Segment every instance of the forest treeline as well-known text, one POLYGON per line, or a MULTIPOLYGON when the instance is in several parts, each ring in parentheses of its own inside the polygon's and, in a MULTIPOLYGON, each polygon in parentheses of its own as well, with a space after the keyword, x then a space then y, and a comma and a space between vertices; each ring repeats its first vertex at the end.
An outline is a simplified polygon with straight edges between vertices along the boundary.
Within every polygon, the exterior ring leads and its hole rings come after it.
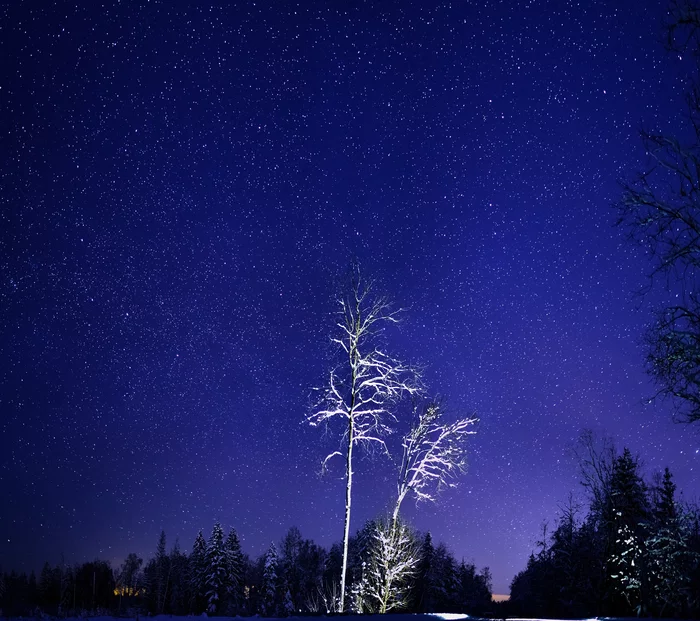
MULTIPOLYGON (((577 456, 588 503, 579 506, 570 496, 550 533, 545 526, 525 569, 512 580, 510 602, 491 603, 491 578, 488 567, 480 571, 471 563, 458 560, 442 543, 434 545, 430 534, 419 534, 402 522, 370 521, 350 538, 344 611, 362 613, 401 610, 408 612, 455 612, 479 615, 575 618, 595 616, 644 616, 700 618, 700 511, 697 505, 681 501, 669 469, 646 480, 639 459, 627 449, 618 452, 610 441, 583 434, 577 456)), ((294 526, 259 558, 252 559, 243 552, 236 530, 225 531, 218 522, 207 536, 201 530, 188 553, 177 542, 167 550, 165 532, 161 533, 153 556, 146 561, 132 552, 118 568, 101 559, 79 565, 45 564, 40 574, 3 573, 0 580, 2 614, 10 616, 45 614, 74 617, 85 611, 102 611, 121 615, 146 614, 195 614, 281 617, 299 614, 325 614, 339 612, 342 544, 337 542, 328 550, 307 538, 294 526)))
MULTIPOLYGON (((132 552, 118 568, 111 567, 109 561, 97 560, 77 565, 46 563, 39 575, 13 572, 1 575, 2 615, 23 616, 41 613, 60 616, 77 616, 86 611, 123 615, 146 614, 186 614, 286 616, 303 613, 332 613, 338 610, 342 550, 340 542, 327 550, 310 539, 304 539, 298 528, 292 527, 278 545, 272 544, 263 556, 253 560, 243 552, 236 531, 232 528, 226 535, 218 522, 207 538, 200 530, 188 555, 177 542, 167 551, 165 532, 161 533, 153 555, 147 562, 132 552)), ((491 578, 488 567, 479 572, 473 564, 457 560, 444 544, 434 545, 430 534, 411 533, 412 557, 418 559, 410 578, 395 585, 402 595, 401 608, 413 612, 449 611, 483 614, 491 608, 491 578)), ((378 608, 368 595, 371 565, 376 562, 379 522, 367 522, 351 539, 348 570, 350 589, 346 597, 346 608, 354 612, 375 612, 378 608)))
POLYGON ((626 448, 619 454, 610 441, 598 441, 590 434, 583 434, 578 452, 583 485, 587 492, 588 506, 577 505, 572 499, 564 506, 552 532, 548 533, 545 525, 537 551, 530 556, 526 568, 514 577, 511 586, 511 598, 507 606, 508 614, 533 617, 648 616, 687 618, 700 618, 700 512, 697 505, 680 502, 672 474, 668 468, 648 481, 644 478, 639 459, 626 448))

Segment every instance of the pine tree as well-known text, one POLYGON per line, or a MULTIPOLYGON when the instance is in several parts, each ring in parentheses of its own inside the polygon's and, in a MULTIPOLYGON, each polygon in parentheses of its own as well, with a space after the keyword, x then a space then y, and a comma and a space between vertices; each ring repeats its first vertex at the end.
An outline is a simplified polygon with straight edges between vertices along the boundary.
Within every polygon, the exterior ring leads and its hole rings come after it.
POLYGON ((294 603, 293 603, 291 594, 288 588, 285 591, 285 595, 283 604, 282 608, 285 616, 289 616, 293 614, 295 610, 294 603))
POLYGON ((301 581, 299 564, 303 539, 299 530, 296 526, 292 526, 289 530, 281 542, 280 557, 280 578, 286 586, 290 598, 292 602, 300 602, 300 581, 301 581))
POLYGON ((493 582, 490 567, 486 566, 482 568, 481 573, 477 575, 477 578, 485 592, 488 593, 488 598, 487 602, 489 605, 492 601, 493 589, 493 582))
POLYGON ((432 556, 428 578, 431 590, 430 595, 431 603, 434 611, 445 612, 457 612, 457 607, 455 599, 455 595, 457 591, 457 582, 456 575, 457 565, 454 557, 442 542, 434 550, 432 556))
POLYGON ((650 529, 650 533, 646 541, 651 588, 654 600, 654 612, 661 616, 679 616, 685 613, 689 604, 688 595, 693 567, 697 564, 698 556, 691 548, 691 529, 692 517, 681 510, 675 499, 676 486, 668 468, 666 468, 661 483, 655 490, 653 511, 654 521, 650 529))
POLYGON ((491 601, 490 582, 490 571, 485 567, 482 574, 477 574, 475 565, 462 560, 457 569, 457 577, 458 591, 456 599, 458 608, 471 615, 479 615, 486 611, 491 601))
POLYGON ((169 606, 172 613, 178 615, 183 615, 189 613, 189 590, 187 581, 189 569, 187 556, 180 549, 179 543, 177 539, 169 555, 170 583, 170 587, 168 595, 169 606))
POLYGON ((352 583, 350 587, 349 610, 352 614, 358 614, 371 613, 376 612, 369 600, 369 582, 370 578, 368 568, 368 561, 362 561, 359 576, 352 583))
POLYGON ((44 565, 40 574, 38 589, 39 601, 44 611, 52 613, 57 611, 60 600, 60 593, 59 576, 58 571, 53 569, 47 561, 44 565))
POLYGON ((340 611, 340 581, 343 559, 343 549, 341 543, 333 543, 328 553, 323 572, 322 579, 321 598, 327 613, 340 611))
POLYGON ((115 589, 118 595, 118 610, 120 614, 124 608, 128 608, 131 602, 141 596, 144 582, 141 568, 143 560, 134 553, 129 553, 127 557, 119 569, 114 572, 115 585, 115 589))
POLYGON ((159 599, 157 573, 157 567, 155 558, 152 558, 147 561, 143 571, 143 576, 145 599, 147 606, 147 610, 149 614, 154 615, 158 614, 159 599))
POLYGON ((591 592, 589 575, 593 565, 590 552, 589 528, 577 524, 576 516, 579 509, 570 496, 551 538, 550 557, 552 569, 552 581, 556 583, 556 602, 553 602, 555 614, 565 616, 581 616, 593 611, 590 605, 594 598, 591 592))
MULTIPOLYGON (((611 481, 611 500, 612 510, 619 519, 634 531, 649 517, 649 508, 646 485, 639 471, 639 464, 637 459, 633 458, 629 449, 625 448, 622 455, 615 460, 611 481)), ((617 521, 614 517, 613 521, 617 521)))
POLYGON ((200 530, 195 540, 191 554, 189 558, 189 580, 191 599, 190 604, 195 613, 203 612, 206 606, 205 591, 207 574, 206 573, 206 561, 207 545, 201 530, 200 530))
POLYGON ((244 557, 239 539, 235 529, 231 528, 224 544, 224 548, 226 563, 226 582, 228 593, 229 606, 229 614, 237 614, 242 610, 244 601, 243 590, 244 557))
POLYGON ((434 548, 430 531, 424 537, 421 546, 421 560, 418 567, 416 581, 416 598, 414 604, 416 612, 434 612, 434 586, 431 581, 432 577, 432 564, 434 553, 434 548))
POLYGON ((27 598, 33 608, 37 608, 36 607, 38 596, 37 578, 33 569, 30 573, 28 580, 28 585, 27 598))
POLYGON ((376 521, 372 520, 368 520, 356 533, 349 541, 348 550, 348 564, 347 568, 348 584, 352 585, 362 580, 364 569, 368 561, 376 527, 376 521))
POLYGON ((618 537, 615 542, 615 549, 610 559, 610 565, 611 577, 617 587, 617 591, 626 601, 637 616, 646 612, 642 589, 644 577, 642 560, 644 552, 639 536, 622 520, 618 529, 618 537))
POLYGON ((170 587, 170 565, 168 556, 166 552, 166 536, 165 531, 161 531, 154 560, 155 561, 154 574, 154 583, 152 587, 154 590, 154 596, 155 610, 157 614, 161 614, 165 612, 165 607, 168 595, 168 590, 170 587))
POLYGON ((207 613, 218 614, 225 603, 227 593, 228 571, 227 557, 224 548, 224 532, 219 522, 214 525, 207 547, 205 557, 205 592, 207 613))
MULTIPOLYGON (((74 591, 76 577, 76 573, 74 569, 66 563, 63 555, 61 555, 61 563, 58 568, 60 591, 60 595, 58 613, 59 617, 70 609, 73 599, 71 595, 74 591)), ((90 597, 88 606, 94 607, 94 598, 90 597)))
POLYGON ((640 473, 638 460, 632 457, 630 450, 625 448, 620 456, 615 459, 610 480, 610 495, 606 515, 610 536, 608 559, 608 574, 611 580, 612 610, 615 614, 635 613, 640 614, 645 611, 648 604, 646 596, 646 586, 647 574, 643 562, 645 558, 643 529, 650 516, 650 511, 646 485, 640 473))
POLYGON ((263 615, 274 616, 277 614, 278 606, 278 579, 279 562, 277 550, 273 542, 264 557, 263 578, 261 592, 261 607, 263 615))
POLYGON ((675 495, 676 489, 676 485, 673 481, 672 475, 668 467, 666 467, 663 475, 661 484, 655 489, 653 512, 655 521, 659 525, 670 524, 674 524, 678 517, 675 495))

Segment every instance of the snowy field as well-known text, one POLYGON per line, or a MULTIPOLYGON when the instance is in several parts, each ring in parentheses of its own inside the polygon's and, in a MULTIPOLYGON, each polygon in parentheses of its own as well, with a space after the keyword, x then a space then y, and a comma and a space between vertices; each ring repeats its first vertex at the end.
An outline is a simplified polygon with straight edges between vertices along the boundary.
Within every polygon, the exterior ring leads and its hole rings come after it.
MULTIPOLYGON (((361 621, 452 621, 475 620, 480 618, 462 614, 447 613, 443 614, 437 613, 427 614, 400 614, 378 615, 361 615, 361 621)), ((154 617, 138 616, 139 621, 168 621, 206 619, 206 614, 200 617, 190 616, 159 615, 154 617)), ((625 621, 621 618, 617 619, 609 617, 592 618, 583 620, 579 619, 575 620, 555 619, 543 620, 527 618, 508 617, 509 621, 625 621)), ((133 617, 92 616, 85 616, 83 617, 70 617, 61 621, 112 621, 116 619, 127 620, 133 617)), ((217 621, 243 621, 243 619, 253 619, 257 621, 266 621, 264 617, 255 616, 247 618, 241 617, 212 617, 217 621)), ((318 615, 314 616, 297 616, 287 617, 292 621, 317 621, 326 615, 318 615)), ((656 619, 653 621, 674 621, 671 619, 656 619)), ((351 617, 355 615, 334 615, 340 617, 351 617)), ((281 621, 277 618, 270 618, 276 621, 281 621)), ((30 619, 33 617, 25 617, 24 619, 30 619)), ((16 621, 11 618, 7 621, 16 621)))

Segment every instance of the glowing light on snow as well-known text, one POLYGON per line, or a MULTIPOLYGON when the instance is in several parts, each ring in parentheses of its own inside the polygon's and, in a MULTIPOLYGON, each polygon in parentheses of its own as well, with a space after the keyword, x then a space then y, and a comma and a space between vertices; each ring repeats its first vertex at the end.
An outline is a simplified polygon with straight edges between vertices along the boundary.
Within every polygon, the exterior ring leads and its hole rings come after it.
POLYGON ((426 616, 434 617, 448 621, 454 621, 463 619, 467 619, 470 617, 467 615, 456 613, 441 613, 439 614, 433 613, 426 616))

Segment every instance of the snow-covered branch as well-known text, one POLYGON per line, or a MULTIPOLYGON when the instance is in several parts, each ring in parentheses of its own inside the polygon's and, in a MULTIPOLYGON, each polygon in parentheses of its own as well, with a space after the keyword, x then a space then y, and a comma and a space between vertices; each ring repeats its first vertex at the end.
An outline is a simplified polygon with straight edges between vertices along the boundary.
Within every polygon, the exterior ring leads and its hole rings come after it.
POLYGON ((473 427, 479 420, 475 417, 466 417, 451 423, 443 422, 443 406, 438 402, 432 402, 422 408, 415 423, 403 439, 403 453, 397 485, 397 500, 394 512, 394 521, 398 515, 400 505, 409 493, 413 493, 417 500, 434 501, 438 493, 445 487, 457 485, 450 480, 466 468, 466 438, 476 433, 473 427))
POLYGON ((361 584, 363 607, 366 611, 384 614, 388 611, 407 607, 411 584, 411 579, 416 574, 421 557, 419 547, 413 534, 406 524, 401 522, 381 521, 375 527, 372 534, 369 560, 365 565, 361 584))
MULTIPOLYGON (((317 405, 307 417, 307 422, 313 426, 326 424, 335 419, 343 419, 348 427, 352 427, 352 441, 354 445, 377 443, 383 446, 383 438, 390 434, 396 418, 391 408, 392 404, 406 395, 419 395, 422 391, 420 374, 416 369, 389 356, 374 345, 383 329, 381 322, 397 323, 399 311, 393 311, 385 298, 369 300, 370 285, 363 286, 359 278, 347 298, 340 301, 342 321, 337 324, 341 334, 331 339, 339 348, 344 355, 345 361, 330 372, 328 386, 317 391, 321 394, 317 405)), ((338 452, 334 451, 324 459, 324 463, 338 452)), ((348 428, 343 436, 347 442, 348 428)))

